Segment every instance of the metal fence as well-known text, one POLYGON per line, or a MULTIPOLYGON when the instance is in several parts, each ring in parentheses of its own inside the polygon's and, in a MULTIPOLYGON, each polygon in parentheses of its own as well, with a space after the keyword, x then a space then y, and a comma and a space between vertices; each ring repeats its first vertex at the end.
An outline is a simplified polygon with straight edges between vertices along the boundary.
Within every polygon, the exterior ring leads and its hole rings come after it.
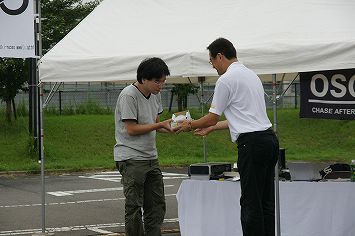
MULTIPOLYGON (((59 111, 70 108, 75 110, 81 105, 90 102, 111 110, 115 110, 116 101, 119 94, 126 85, 110 83, 76 83, 72 84, 62 84, 49 103, 47 108, 59 111)), ((211 103, 214 88, 214 84, 204 84, 203 95, 200 88, 198 93, 194 95, 190 94, 188 97, 187 103, 189 108, 199 108, 202 101, 208 105, 211 103)), ((282 98, 278 100, 278 108, 297 108, 299 104, 300 95, 299 82, 295 82, 291 86, 282 98)), ((164 109, 168 109, 171 101, 172 105, 172 109, 176 109, 178 105, 175 95, 172 102, 171 100, 172 95, 171 91, 174 86, 172 85, 165 85, 161 93, 162 97, 162 101, 164 109)), ((16 96, 15 101, 16 105, 20 104, 28 109, 28 93, 22 92, 16 96)), ((263 83, 265 94, 272 95, 272 83, 263 83)), ((285 82, 278 86, 278 94, 280 94, 286 89, 290 82, 285 82)), ((49 92, 53 86, 53 84, 46 84, 44 91, 45 91, 44 98, 48 96, 49 92)), ((265 97, 267 107, 271 108, 272 102, 267 95, 265 97)), ((1 107, 5 107, 4 102, 0 102, 1 107)))

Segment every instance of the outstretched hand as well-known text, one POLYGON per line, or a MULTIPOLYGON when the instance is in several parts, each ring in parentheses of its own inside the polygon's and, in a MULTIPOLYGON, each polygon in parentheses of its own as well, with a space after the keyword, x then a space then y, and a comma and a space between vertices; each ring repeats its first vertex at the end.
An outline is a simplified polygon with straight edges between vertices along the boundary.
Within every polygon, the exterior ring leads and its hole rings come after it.
POLYGON ((199 128, 194 130, 194 135, 201 136, 206 136, 212 131, 211 127, 206 127, 208 128, 199 128))
POLYGON ((163 129, 163 133, 164 131, 170 133, 174 132, 171 126, 170 127, 171 119, 167 119, 169 120, 165 120, 161 122, 161 123, 163 127, 160 129, 163 129))
POLYGON ((186 120, 178 122, 178 126, 173 128, 173 132, 177 133, 177 134, 181 132, 187 132, 191 131, 191 125, 190 120, 186 120))

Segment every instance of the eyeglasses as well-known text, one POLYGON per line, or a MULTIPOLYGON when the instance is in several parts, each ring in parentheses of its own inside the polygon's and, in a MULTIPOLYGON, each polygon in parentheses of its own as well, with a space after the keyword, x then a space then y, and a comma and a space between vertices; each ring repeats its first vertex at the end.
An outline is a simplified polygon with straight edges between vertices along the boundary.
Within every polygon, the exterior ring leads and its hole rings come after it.
POLYGON ((209 64, 212 65, 213 65, 213 61, 215 61, 217 57, 217 55, 215 58, 211 57, 209 59, 209 64))
POLYGON ((220 53, 217 53, 216 57, 214 57, 214 58, 210 56, 209 60, 209 64, 212 65, 213 65, 213 62, 211 62, 216 60, 219 55, 219 57, 224 54, 220 53))
POLYGON ((165 83, 165 79, 163 80, 153 80, 154 83, 158 85, 163 85, 165 83))

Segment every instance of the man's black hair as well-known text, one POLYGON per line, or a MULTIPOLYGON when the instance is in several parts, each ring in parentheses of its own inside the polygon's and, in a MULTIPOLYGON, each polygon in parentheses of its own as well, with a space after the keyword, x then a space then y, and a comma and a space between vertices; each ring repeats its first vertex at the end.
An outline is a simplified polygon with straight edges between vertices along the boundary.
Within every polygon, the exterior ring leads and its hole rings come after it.
POLYGON ((158 80, 164 76, 169 76, 170 72, 168 67, 165 62, 162 59, 155 57, 151 58, 148 58, 142 61, 138 67, 137 72, 137 81, 141 84, 143 79, 150 80, 156 79, 158 80))
POLYGON ((232 59, 237 58, 237 55, 236 50, 232 43, 228 40, 224 38, 218 38, 210 44, 207 48, 209 51, 211 56, 214 58, 216 57, 218 53, 220 53, 226 57, 228 59, 232 59))

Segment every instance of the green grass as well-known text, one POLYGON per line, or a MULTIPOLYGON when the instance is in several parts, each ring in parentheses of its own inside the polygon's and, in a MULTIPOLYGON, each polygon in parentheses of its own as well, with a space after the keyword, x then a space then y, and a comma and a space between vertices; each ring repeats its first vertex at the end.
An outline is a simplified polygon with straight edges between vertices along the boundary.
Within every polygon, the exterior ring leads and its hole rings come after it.
POLYGON ((329 161, 341 162, 342 161, 349 163, 353 159, 355 159, 355 121, 328 120, 314 119, 298 119, 298 110, 285 109, 279 111, 278 135, 280 139, 280 145, 286 148, 286 158, 293 160, 329 161))
MULTIPOLYGON (((44 121, 45 162, 47 170, 56 170, 60 169, 77 171, 81 170, 101 168, 114 169, 113 153, 114 137, 114 119, 113 114, 93 115, 65 115, 61 116, 46 114, 44 121)), ((355 159, 355 121, 320 120, 314 119, 299 119, 297 109, 283 109, 278 111, 278 133, 280 141, 280 146, 286 148, 286 160, 323 161, 345 162, 349 164, 351 159, 355 159)), ((41 168, 37 161, 38 157, 32 152, 27 129, 27 117, 20 116, 17 121, 9 125, 4 122, 3 114, 0 112, 0 171, 12 171, 16 170, 29 171, 37 171, 41 168)), ((190 133, 172 134, 165 134, 157 133, 157 143, 160 163, 164 166, 185 166, 192 163, 203 162, 203 139, 190 133)), ((216 161, 235 162, 237 158, 237 146, 231 142, 229 132, 225 130, 212 133, 206 138, 207 154, 207 161, 216 161)), ((192 116, 197 119, 199 115, 197 111, 192 111, 192 116)), ((164 113, 162 119, 170 118, 172 114, 164 113)), ((268 117, 273 120, 271 110, 268 117)))
POLYGON ((1 117, 0 120, 0 171, 7 170, 23 170, 25 167, 27 170, 36 169, 37 165, 34 161, 34 159, 31 159, 30 150, 28 150, 29 144, 28 145, 29 138, 27 129, 26 125, 27 120, 23 117, 19 117, 17 121, 10 124, 5 123, 4 119, 4 115, 0 113, 1 117))

